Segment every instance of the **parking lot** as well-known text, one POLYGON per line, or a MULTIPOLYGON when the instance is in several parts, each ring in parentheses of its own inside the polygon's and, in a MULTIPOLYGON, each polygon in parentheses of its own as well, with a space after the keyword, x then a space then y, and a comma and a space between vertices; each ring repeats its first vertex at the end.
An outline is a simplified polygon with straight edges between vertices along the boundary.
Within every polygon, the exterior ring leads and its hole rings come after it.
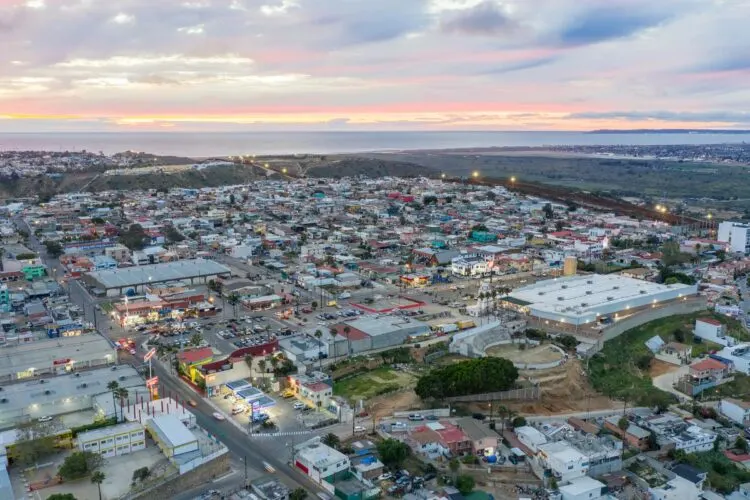
POLYGON ((322 422, 335 419, 334 415, 324 410, 316 410, 293 397, 284 397, 278 394, 266 394, 275 401, 275 405, 261 410, 255 421, 251 423, 251 408, 247 402, 239 400, 229 393, 211 398, 226 416, 233 419, 253 433, 287 433, 308 432, 322 422))

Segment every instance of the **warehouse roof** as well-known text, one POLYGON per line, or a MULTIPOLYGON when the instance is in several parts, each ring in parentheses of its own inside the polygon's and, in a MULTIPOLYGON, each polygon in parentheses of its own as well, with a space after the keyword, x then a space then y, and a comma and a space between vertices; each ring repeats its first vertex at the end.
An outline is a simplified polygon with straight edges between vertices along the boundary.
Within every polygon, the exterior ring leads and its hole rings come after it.
POLYGON ((621 303, 623 310, 627 307, 628 301, 671 292, 687 295, 695 293, 697 287, 690 285, 677 284, 671 285, 663 285, 618 275, 595 275, 590 275, 546 280, 514 290, 510 295, 512 299, 528 302, 532 308, 549 311, 560 312, 569 308, 584 311, 607 304, 621 303))
POLYGON ((150 429, 154 430, 159 436, 170 448, 175 449, 180 447, 197 441, 196 437, 182 422, 177 416, 170 414, 155 417, 149 421, 148 425, 150 429))
POLYGON ((122 387, 126 388, 139 386, 143 386, 143 380, 134 368, 126 365, 119 365, 100 369, 77 372, 73 374, 44 378, 44 383, 39 379, 3 386, 3 398, 7 400, 2 407, 2 411, 22 410, 33 404, 43 405, 54 403, 60 403, 64 408, 65 400, 70 398, 75 399, 83 397, 88 397, 98 394, 108 392, 107 385, 114 380, 122 387))
POLYGON ((230 269, 212 260, 200 259, 194 259, 165 263, 91 272, 87 274, 106 288, 113 288, 129 286, 135 286, 150 282, 155 283, 180 280, 203 276, 210 276, 230 273, 230 269))
POLYGON ((375 336, 384 335, 404 329, 414 329, 423 328, 429 330, 429 325, 423 322, 403 317, 383 315, 375 315, 371 316, 367 316, 351 321, 344 322, 352 328, 360 331, 370 336, 375 336))
POLYGON ((51 367, 55 361, 65 365, 65 360, 84 361, 102 359, 111 354, 113 362, 116 355, 111 343, 98 334, 89 334, 71 337, 62 337, 50 339, 45 339, 17 345, 9 345, 0 349, 0 374, 13 374, 33 368, 37 370, 51 367))

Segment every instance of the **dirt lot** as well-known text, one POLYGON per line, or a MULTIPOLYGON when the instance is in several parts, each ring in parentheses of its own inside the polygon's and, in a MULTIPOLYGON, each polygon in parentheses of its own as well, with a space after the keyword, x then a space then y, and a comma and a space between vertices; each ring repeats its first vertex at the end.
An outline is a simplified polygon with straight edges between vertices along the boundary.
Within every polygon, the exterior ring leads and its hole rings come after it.
POLYGON ((649 376, 652 378, 669 373, 674 372, 680 368, 676 365, 662 361, 658 359, 652 359, 649 369, 649 376))
POLYGON ((356 402, 360 400, 368 400, 383 393, 384 391, 402 388, 412 386, 416 379, 413 375, 402 371, 395 370, 385 367, 381 367, 374 370, 337 381, 334 386, 334 394, 341 396, 351 401, 356 402))
POLYGON ((505 344, 492 347, 486 350, 487 356, 501 357, 516 363, 532 364, 539 363, 548 363, 558 361, 562 359, 562 354, 548 345, 541 345, 521 350, 518 344, 505 344))
POLYGON ((583 373, 580 362, 576 359, 572 359, 563 365, 550 370, 523 372, 541 383, 542 391, 541 401, 535 402, 510 403, 506 405, 523 414, 551 415, 614 408, 621 404, 597 393, 591 386, 583 373))

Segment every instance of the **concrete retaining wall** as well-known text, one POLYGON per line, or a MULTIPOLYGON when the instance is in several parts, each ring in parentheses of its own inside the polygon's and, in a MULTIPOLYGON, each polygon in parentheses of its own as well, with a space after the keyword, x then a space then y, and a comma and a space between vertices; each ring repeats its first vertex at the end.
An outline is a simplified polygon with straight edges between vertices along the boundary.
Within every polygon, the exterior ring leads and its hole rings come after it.
POLYGON ((176 475, 164 482, 151 488, 126 497, 127 500, 148 499, 174 498, 181 492, 186 491, 201 485, 205 485, 215 478, 220 477, 230 472, 229 453, 224 453, 213 460, 198 467, 182 475, 176 475))
POLYGON ((540 389, 538 385, 532 387, 489 393, 478 394, 446 398, 446 402, 488 402, 510 400, 536 400, 540 398, 540 389))
POLYGON ((701 297, 693 298, 666 306, 644 311, 633 316, 617 322, 613 325, 603 331, 603 340, 606 341, 616 338, 628 330, 636 327, 648 322, 670 316, 677 315, 688 314, 706 309, 707 305, 705 298, 701 297))

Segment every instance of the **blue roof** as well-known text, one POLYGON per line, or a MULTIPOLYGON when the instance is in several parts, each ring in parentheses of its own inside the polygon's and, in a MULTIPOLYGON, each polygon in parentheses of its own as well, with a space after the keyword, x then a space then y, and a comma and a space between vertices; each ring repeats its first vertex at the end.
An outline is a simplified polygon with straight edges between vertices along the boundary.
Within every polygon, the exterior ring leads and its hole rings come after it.
POLYGON ((237 396, 247 400, 256 399, 260 397, 263 393, 258 389, 254 387, 248 387, 236 392, 237 396))
POLYGON ((243 379, 244 380, 233 381, 225 384, 230 390, 235 391, 242 388, 251 386, 251 384, 247 381, 243 379))

